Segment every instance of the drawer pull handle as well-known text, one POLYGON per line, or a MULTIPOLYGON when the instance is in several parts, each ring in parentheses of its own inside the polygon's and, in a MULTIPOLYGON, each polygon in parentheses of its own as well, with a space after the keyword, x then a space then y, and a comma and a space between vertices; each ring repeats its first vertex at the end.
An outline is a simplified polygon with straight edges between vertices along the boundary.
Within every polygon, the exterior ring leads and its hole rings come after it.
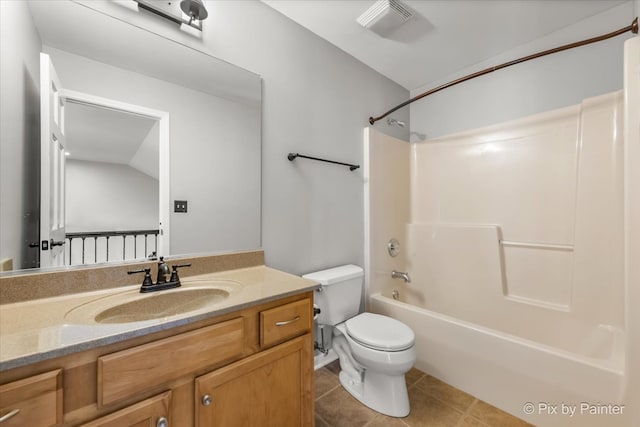
POLYGON ((4 422, 10 419, 16 415, 20 412, 20 409, 15 409, 6 414, 1 417, 0 418, 0 423, 4 422))
POLYGON ((166 417, 160 417, 157 422, 157 423, 156 427, 168 427, 168 421, 166 417))
POLYGON ((277 322, 274 324, 277 326, 284 326, 300 320, 301 317, 300 316, 296 316, 296 317, 290 320, 277 322))
POLYGON ((207 394, 203 396, 201 401, 203 406, 210 406, 212 402, 212 400, 211 396, 207 394))

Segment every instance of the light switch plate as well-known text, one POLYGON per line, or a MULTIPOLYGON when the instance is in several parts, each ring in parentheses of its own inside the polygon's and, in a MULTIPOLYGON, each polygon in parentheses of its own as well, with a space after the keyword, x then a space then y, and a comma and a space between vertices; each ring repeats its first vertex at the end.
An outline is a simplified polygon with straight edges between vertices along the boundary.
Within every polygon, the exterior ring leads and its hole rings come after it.
POLYGON ((174 212, 179 213, 186 213, 187 211, 187 201, 185 200, 174 200, 174 212))

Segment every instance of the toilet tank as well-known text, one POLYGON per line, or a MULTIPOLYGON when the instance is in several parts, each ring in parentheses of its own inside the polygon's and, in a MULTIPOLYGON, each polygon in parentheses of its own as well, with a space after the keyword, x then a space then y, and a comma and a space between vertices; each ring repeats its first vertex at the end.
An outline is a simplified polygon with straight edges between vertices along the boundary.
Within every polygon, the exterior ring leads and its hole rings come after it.
POLYGON ((319 291, 314 293, 314 303, 321 311, 316 320, 319 324, 330 325, 336 325, 358 314, 360 305, 364 273, 361 267, 354 265, 346 265, 342 266, 306 274, 301 277, 317 282, 322 285, 319 291))

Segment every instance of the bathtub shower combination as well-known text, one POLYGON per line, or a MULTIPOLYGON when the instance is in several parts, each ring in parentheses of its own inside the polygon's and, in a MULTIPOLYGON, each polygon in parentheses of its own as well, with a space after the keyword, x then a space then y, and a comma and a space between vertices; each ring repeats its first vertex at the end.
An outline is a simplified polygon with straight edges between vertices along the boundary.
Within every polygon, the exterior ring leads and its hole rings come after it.
POLYGON ((417 367, 510 413, 539 425, 602 425, 602 419, 588 415, 609 413, 625 403, 625 245, 624 140, 625 94, 621 91, 584 100, 581 104, 484 128, 414 144, 405 143, 371 129, 365 131, 366 278, 369 310, 402 321, 416 331, 417 367), (574 417, 544 413, 544 404, 575 407, 574 417), (411 283, 390 278, 391 270, 409 271, 411 283), (386 245, 393 237, 399 241, 400 253, 391 257, 386 245))

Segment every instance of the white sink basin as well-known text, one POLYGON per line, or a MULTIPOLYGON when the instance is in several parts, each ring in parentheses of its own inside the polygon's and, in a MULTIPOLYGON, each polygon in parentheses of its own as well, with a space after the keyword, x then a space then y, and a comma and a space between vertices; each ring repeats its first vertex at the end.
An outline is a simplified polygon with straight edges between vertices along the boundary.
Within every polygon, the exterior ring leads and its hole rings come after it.
POLYGON ((212 309, 224 302, 241 289, 243 285, 238 282, 226 280, 191 281, 179 288, 147 293, 139 293, 138 289, 123 292, 96 299, 69 310, 65 315, 65 321, 74 324, 111 324, 140 322, 189 314, 194 312, 212 309))

